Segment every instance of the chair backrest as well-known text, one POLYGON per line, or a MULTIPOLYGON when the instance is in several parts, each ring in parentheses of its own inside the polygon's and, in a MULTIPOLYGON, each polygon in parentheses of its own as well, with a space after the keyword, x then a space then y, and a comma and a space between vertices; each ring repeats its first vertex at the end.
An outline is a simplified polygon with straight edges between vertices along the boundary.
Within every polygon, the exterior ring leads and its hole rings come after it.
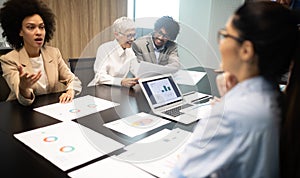
POLYGON ((90 81, 94 78, 94 73, 93 68, 95 60, 95 57, 91 57, 93 58, 71 58, 68 60, 70 68, 71 71, 81 80, 83 88, 84 87, 86 87, 90 81))
MULTIPOLYGON (((13 48, 8 47, 0 47, 0 56, 6 54, 14 49, 11 49, 13 48)), ((0 46, 1 46, 1 45, 0 44, 0 46)))
POLYGON ((10 91, 10 89, 6 81, 2 75, 3 75, 2 67, 1 66, 1 62, 0 65, 0 101, 6 101, 7 97, 8 98, 10 91))
MULTIPOLYGON (((3 75, 2 67, 1 66, 1 62, 0 65, 0 101, 6 101, 7 97, 8 98, 10 91, 10 89, 6 81, 2 75, 3 75)), ((12 48, 8 47, 0 47, 0 56, 8 53, 9 52, 13 50, 12 48)))

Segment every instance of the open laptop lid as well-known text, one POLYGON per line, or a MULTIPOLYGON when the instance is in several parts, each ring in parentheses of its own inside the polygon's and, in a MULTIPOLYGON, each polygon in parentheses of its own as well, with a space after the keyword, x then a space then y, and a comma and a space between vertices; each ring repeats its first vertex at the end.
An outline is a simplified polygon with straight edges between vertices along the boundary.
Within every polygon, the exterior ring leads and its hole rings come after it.
POLYGON ((165 75, 160 75, 152 77, 144 78, 139 80, 140 87, 141 87, 146 98, 150 106, 154 109, 183 100, 182 94, 177 85, 174 81, 172 74, 163 74, 165 75))

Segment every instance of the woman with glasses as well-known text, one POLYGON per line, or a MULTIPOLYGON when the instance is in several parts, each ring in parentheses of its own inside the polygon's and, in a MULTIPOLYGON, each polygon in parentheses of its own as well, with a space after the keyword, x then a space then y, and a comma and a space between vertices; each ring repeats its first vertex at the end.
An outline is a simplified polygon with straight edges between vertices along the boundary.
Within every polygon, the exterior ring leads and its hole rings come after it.
POLYGON ((219 31, 219 48, 222 60, 222 69, 230 74, 236 81, 220 100, 213 105, 210 116, 199 121, 197 126, 194 131, 193 136, 180 157, 178 162, 172 171, 169 177, 226 177, 230 178, 257 177, 270 177, 274 178, 279 177, 279 134, 282 112, 280 101, 281 96, 277 81, 288 69, 292 58, 296 51, 297 42, 299 41, 298 34, 297 23, 291 11, 278 3, 269 1, 259 1, 246 3, 236 10, 234 14, 230 17, 224 29, 219 31))
POLYGON ((132 87, 137 84, 138 78, 125 78, 133 65, 131 65, 131 62, 136 59, 134 52, 132 50, 131 46, 136 37, 136 28, 134 22, 130 18, 126 17, 120 17, 114 21, 113 26, 112 25, 115 40, 105 43, 99 46, 96 56, 96 60, 94 64, 94 68, 95 76, 93 80, 89 84, 89 86, 101 84, 115 85, 117 86, 132 87))
POLYGON ((154 25, 154 32, 149 35, 147 35, 138 39, 132 44, 132 48, 139 61, 143 61, 150 62, 156 64, 179 68, 180 67, 177 44, 174 41, 178 35, 180 27, 178 23, 171 17, 167 16, 163 16, 156 21, 154 25))

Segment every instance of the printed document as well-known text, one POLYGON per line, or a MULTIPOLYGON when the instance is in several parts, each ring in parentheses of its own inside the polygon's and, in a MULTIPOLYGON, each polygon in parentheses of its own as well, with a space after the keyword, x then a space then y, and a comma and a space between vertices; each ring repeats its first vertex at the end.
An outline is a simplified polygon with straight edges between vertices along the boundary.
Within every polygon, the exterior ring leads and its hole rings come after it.
POLYGON ((14 134, 15 137, 26 145, 45 158, 64 171, 87 162, 123 147, 124 145, 109 138, 88 128, 74 122, 70 121, 71 122, 63 122, 56 124, 21 133, 17 134, 14 134))
POLYGON ((80 98, 75 98, 72 102, 63 104, 64 103, 57 103, 44 106, 36 108, 34 110, 54 118, 59 120, 62 121, 69 121, 88 115, 101 111, 120 105, 116 103, 106 100, 98 98, 93 96, 87 95, 88 96, 78 97, 80 98))
POLYGON ((114 121, 105 124, 103 125, 111 129, 124 134, 130 137, 134 137, 142 134, 159 127, 166 124, 170 123, 170 121, 160 118, 160 117, 149 114, 142 112, 137 114, 130 116, 114 121))
POLYGON ((69 173, 68 175, 73 178, 94 178, 98 177, 121 178, 154 178, 154 176, 153 176, 148 173, 144 171, 125 161, 119 160, 118 158, 114 157, 110 157, 92 164, 75 171, 69 173))

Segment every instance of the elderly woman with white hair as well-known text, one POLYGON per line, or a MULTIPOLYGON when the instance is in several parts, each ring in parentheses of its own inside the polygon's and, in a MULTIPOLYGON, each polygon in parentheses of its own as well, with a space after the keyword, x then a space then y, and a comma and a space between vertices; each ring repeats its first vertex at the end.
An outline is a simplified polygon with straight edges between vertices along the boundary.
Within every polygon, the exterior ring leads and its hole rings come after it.
POLYGON ((107 42, 99 46, 97 51, 96 60, 94 66, 95 78, 90 82, 89 86, 93 85, 104 84, 120 86, 129 87, 133 87, 137 82, 138 78, 126 78, 131 66, 131 60, 136 59, 133 51, 130 46, 135 39, 136 35, 136 28, 134 22, 130 18, 126 17, 121 17, 116 19, 112 26, 115 39, 112 41, 107 42))

